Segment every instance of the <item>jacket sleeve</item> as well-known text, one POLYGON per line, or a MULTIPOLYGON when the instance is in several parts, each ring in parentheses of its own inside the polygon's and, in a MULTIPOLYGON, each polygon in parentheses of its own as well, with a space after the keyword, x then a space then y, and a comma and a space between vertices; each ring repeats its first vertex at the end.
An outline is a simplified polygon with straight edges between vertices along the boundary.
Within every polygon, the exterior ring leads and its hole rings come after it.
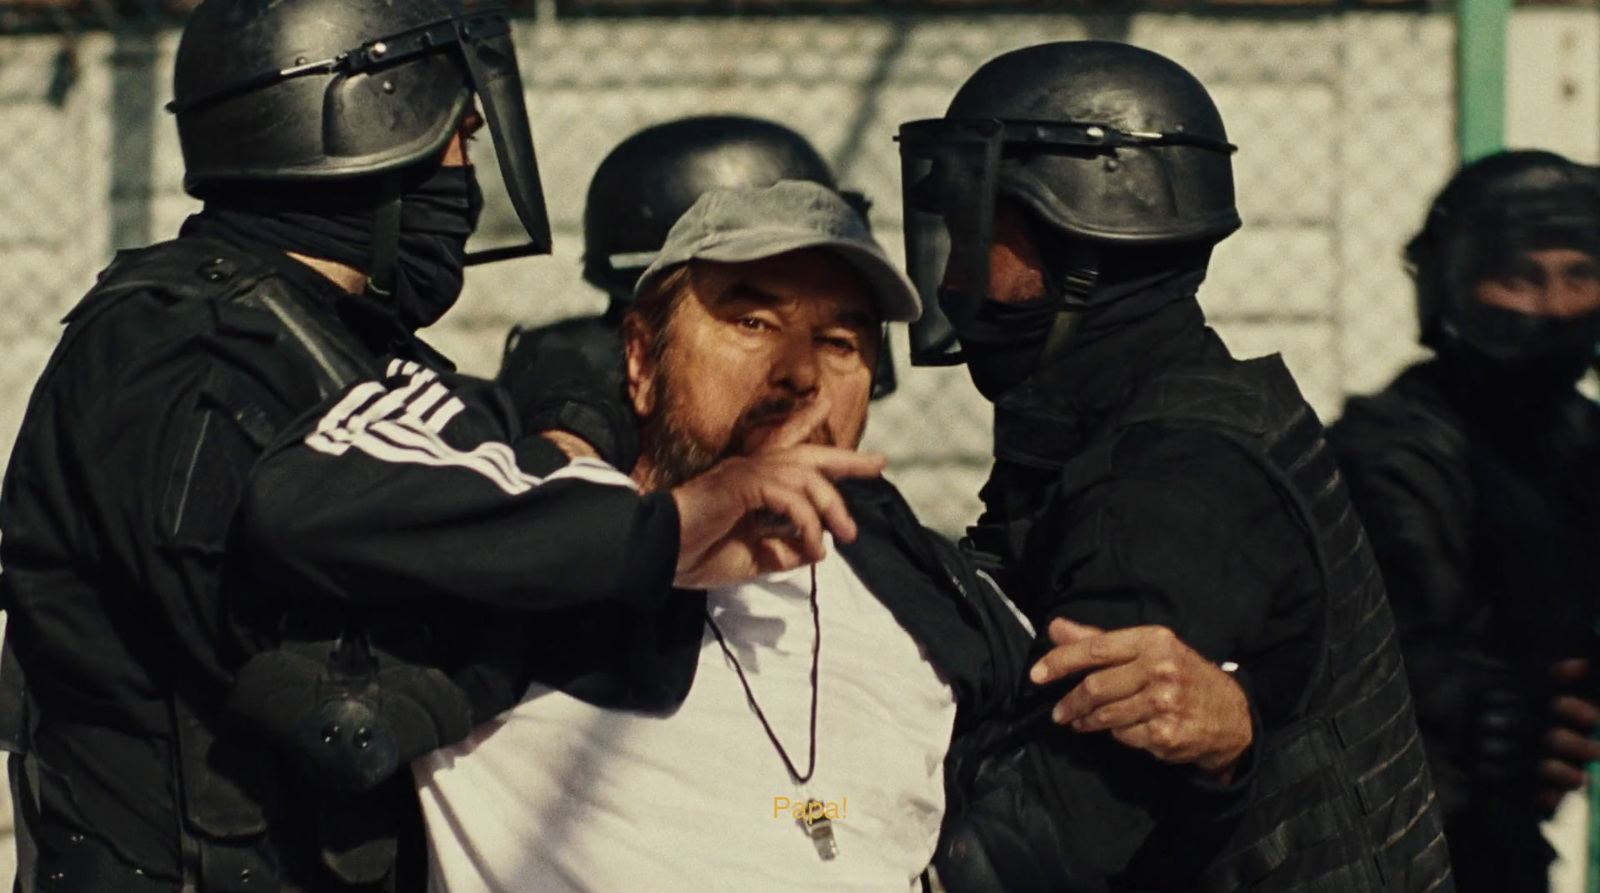
POLYGON ((502 391, 490 383, 442 376, 412 363, 395 361, 386 380, 359 383, 305 419, 261 459, 248 483, 234 543, 254 578, 303 597, 369 606, 404 600, 456 599, 501 609, 545 611, 605 602, 650 609, 669 594, 677 560, 678 520, 670 494, 642 496, 626 476, 596 460, 571 460, 544 437, 522 437, 502 391))
POLYGON ((1026 608, 1042 632, 1054 615, 1112 630, 1141 625, 1166 625, 1191 647, 1215 662, 1234 661, 1251 674, 1251 700, 1269 730, 1284 724, 1311 677, 1314 647, 1323 619, 1316 566, 1309 542, 1268 478, 1246 455, 1217 436, 1199 432, 1135 429, 1118 446, 1110 476, 1078 493, 1054 500, 1035 525, 1026 548, 1024 591, 1034 594, 1026 608))
MULTIPOLYGON (((1155 624, 1169 627, 1185 642, 1213 661, 1238 662, 1258 741, 1273 725, 1286 723, 1312 672, 1311 644, 1322 620, 1311 548, 1264 473, 1230 443, 1202 432, 1135 429, 1114 452, 1109 476, 1074 493, 1062 493, 1050 502, 1029 533, 1018 587, 1026 611, 1042 632, 1055 615, 1109 629, 1155 624)), ((1053 727, 1041 711, 1017 770, 1042 797, 1074 864, 1141 889, 1188 889, 1225 843, 1250 796, 1254 778, 1255 748, 1231 785, 1217 785, 1186 766, 1167 765, 1104 734, 1081 735, 1053 727)), ((1043 701, 1052 703, 1078 680, 1059 683, 1043 701)), ((1051 646, 1041 634, 1035 653, 1051 646)))
POLYGON ((991 606, 992 626, 1012 634, 995 638, 996 668, 1008 676, 994 687, 1010 693, 1002 702, 986 705, 984 717, 960 723, 947 760, 947 817, 937 868, 951 893, 974 891, 1092 891, 1131 884, 1139 889, 1188 889, 1230 833, 1252 786, 1254 751, 1233 784, 1224 786, 1203 780, 1188 767, 1165 765, 1144 753, 1124 747, 1106 735, 1082 735, 1052 724, 1048 712, 1062 691, 1038 689, 1025 680, 1031 633, 989 577, 979 574, 977 585, 986 589, 979 601, 991 606))
MULTIPOLYGON (((127 646, 118 635, 99 641, 80 639, 127 623, 160 629, 179 665, 198 667, 209 682, 223 680, 231 658, 221 616, 219 580, 228 531, 249 470, 263 448, 227 399, 238 388, 261 398, 252 402, 263 425, 273 412, 284 422, 290 415, 234 363, 236 340, 215 331, 208 304, 134 291, 70 328, 34 400, 29 436, 38 442, 21 451, 11 474, 20 498, 30 501, 37 492, 43 510, 26 513, 53 526, 63 540, 76 542, 78 566, 100 577, 99 596, 76 601, 70 610, 40 612, 81 655, 72 661, 137 664, 149 657, 116 659, 127 646), (116 618, 66 625, 77 610, 112 612, 116 618)), ((27 566, 33 554, 7 555, 8 568, 27 566)), ((121 684, 113 670, 101 680, 108 686, 121 684)))
POLYGON ((1464 459, 1444 439, 1424 437, 1426 419, 1399 420, 1355 404, 1329 433, 1352 497, 1372 545, 1395 616, 1420 728, 1423 735, 1435 785, 1445 816, 1452 817, 1469 803, 1472 766, 1471 731, 1475 704, 1482 700, 1480 689, 1491 682, 1493 662, 1476 643, 1474 633, 1487 623, 1488 606, 1475 596, 1470 577, 1471 525, 1476 498, 1464 459))

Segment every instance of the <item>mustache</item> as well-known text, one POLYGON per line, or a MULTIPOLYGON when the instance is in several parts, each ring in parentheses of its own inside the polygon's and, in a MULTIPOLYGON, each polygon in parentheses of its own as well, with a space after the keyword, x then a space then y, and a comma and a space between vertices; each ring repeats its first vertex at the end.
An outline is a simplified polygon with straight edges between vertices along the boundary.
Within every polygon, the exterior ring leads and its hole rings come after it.
MULTIPOLYGON (((807 407, 813 398, 775 397, 760 401, 745 411, 735 424, 723 452, 724 457, 736 455, 746 448, 756 429, 769 425, 780 425, 797 412, 807 407)), ((827 446, 837 446, 837 439, 828 420, 824 420, 807 441, 827 446)))

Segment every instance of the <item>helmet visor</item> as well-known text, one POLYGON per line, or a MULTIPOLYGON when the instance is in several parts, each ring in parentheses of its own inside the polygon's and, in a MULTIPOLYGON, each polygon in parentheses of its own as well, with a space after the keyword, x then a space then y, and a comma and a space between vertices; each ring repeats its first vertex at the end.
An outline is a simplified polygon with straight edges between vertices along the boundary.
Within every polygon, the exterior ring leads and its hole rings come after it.
POLYGON ((510 25, 503 10, 496 6, 479 10, 469 5, 465 14, 454 21, 457 40, 492 139, 503 182, 514 209, 530 240, 526 245, 475 253, 467 258, 468 265, 517 256, 549 253, 553 244, 510 25))
POLYGON ((990 290, 990 248, 998 167, 1004 127, 999 121, 955 121, 938 119, 905 123, 899 130, 907 271, 923 300, 923 316, 910 326, 912 357, 914 365, 949 365, 962 362, 955 330, 977 310, 978 304, 990 290))
POLYGON ((1229 155, 1237 148, 1228 142, 1181 132, 1140 132, 1089 121, 1049 121, 969 118, 949 118, 907 122, 899 130, 908 272, 923 298, 923 316, 911 326, 913 364, 946 365, 962 362, 956 334, 990 293, 990 247, 1002 156, 1011 164, 1022 164, 1035 155, 1066 155, 1084 157, 1115 154, 1120 149, 1188 146, 1229 155))

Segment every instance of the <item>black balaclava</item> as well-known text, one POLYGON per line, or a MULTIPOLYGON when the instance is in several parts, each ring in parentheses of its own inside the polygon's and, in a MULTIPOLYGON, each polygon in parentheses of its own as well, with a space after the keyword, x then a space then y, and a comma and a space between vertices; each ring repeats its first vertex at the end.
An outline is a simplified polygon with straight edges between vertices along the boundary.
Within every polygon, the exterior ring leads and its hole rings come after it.
POLYGON ((1462 385, 1482 391, 1481 397, 1513 404, 1567 396, 1592 362, 1600 337, 1600 311, 1564 318, 1519 312, 1482 303, 1475 291, 1484 280, 1517 278, 1529 252, 1570 248, 1600 260, 1600 195, 1588 169, 1546 152, 1509 152, 1478 161, 1457 174, 1438 197, 1422 232, 1407 246, 1406 255, 1416 280, 1423 326, 1422 342, 1436 349, 1444 362, 1455 369, 1462 385))
POLYGON ((1074 244, 1028 215, 1028 226, 1045 266, 1046 296, 1025 302, 1007 304, 984 299, 971 318, 957 328, 963 353, 977 389, 991 402, 999 403, 1042 367, 1101 337, 1151 315, 1174 302, 1193 297, 1203 281, 1212 248, 1211 244, 1120 248, 1074 244), (1068 296, 1067 282, 1085 260, 1096 266, 1094 284, 1081 299, 1068 296), (1071 325, 1064 341, 1058 333, 1053 355, 1045 358, 1044 351, 1058 325, 1071 325), (1060 321, 1063 311, 1071 315, 1069 323, 1060 321))
MULTIPOLYGON (((466 241, 477 225, 484 201, 473 168, 431 165, 412 169, 403 178, 400 231, 393 303, 396 320, 411 331, 434 324, 456 301, 462 289, 466 241)), ((376 183, 356 182, 287 188, 282 184, 235 187, 209 198, 198 219, 216 225, 245 241, 339 263, 368 272, 373 258, 375 208, 378 202, 376 183)))

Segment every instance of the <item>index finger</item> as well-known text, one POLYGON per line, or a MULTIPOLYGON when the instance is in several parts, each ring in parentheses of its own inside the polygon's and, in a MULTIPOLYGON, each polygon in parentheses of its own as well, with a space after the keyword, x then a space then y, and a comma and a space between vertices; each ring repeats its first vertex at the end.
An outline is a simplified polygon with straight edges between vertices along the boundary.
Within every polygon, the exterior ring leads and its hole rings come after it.
POLYGON ((819 396, 782 423, 767 444, 767 449, 772 450, 786 449, 805 443, 825 420, 831 409, 831 403, 826 396, 819 396))
POLYGON ((1560 661, 1552 665, 1550 671, 1552 679, 1557 682, 1568 683, 1580 681, 1588 675, 1589 669, 1589 660, 1580 658, 1560 661))
POLYGON ((794 461, 814 469, 830 480, 853 478, 874 478, 881 475, 887 464, 887 457, 880 453, 863 452, 837 447, 807 444, 790 448, 789 455, 794 461))
POLYGON ((1600 707, 1586 700, 1571 695, 1562 695, 1552 700, 1552 712, 1558 717, 1582 729, 1593 729, 1600 725, 1600 707))
POLYGON ((1111 666, 1135 660, 1139 656, 1143 632, 1139 627, 1102 633, 1065 645, 1057 646, 1045 654, 1030 670, 1030 679, 1037 684, 1045 684, 1086 669, 1111 666))

